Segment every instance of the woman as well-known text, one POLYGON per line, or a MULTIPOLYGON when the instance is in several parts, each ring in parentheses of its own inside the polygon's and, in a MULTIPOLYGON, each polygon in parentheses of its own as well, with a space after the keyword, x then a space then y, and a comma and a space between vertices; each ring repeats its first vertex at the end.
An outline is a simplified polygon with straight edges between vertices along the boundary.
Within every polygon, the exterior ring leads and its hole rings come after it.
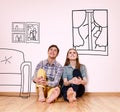
POLYGON ((78 54, 76 50, 72 48, 73 49, 69 49, 67 53, 66 60, 64 66, 63 79, 63 86, 61 91, 64 99, 65 100, 69 102, 77 101, 76 100, 76 98, 82 96, 84 94, 85 90, 85 86, 87 83, 87 74, 85 66, 86 65, 80 64, 78 54))

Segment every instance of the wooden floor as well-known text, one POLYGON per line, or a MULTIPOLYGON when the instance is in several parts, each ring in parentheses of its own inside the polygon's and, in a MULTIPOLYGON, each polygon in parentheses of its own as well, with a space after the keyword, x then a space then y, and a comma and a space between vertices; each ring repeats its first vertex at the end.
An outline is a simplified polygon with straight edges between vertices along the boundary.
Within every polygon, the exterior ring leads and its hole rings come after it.
POLYGON ((59 98, 58 101, 55 102, 51 104, 37 102, 36 100, 36 96, 34 95, 33 95, 28 98, 24 99, 26 98, 16 97, 12 97, 0 96, 0 112, 120 112, 120 96, 118 95, 85 95, 81 98, 79 98, 76 102, 72 103, 70 103, 63 101, 63 98, 59 98))

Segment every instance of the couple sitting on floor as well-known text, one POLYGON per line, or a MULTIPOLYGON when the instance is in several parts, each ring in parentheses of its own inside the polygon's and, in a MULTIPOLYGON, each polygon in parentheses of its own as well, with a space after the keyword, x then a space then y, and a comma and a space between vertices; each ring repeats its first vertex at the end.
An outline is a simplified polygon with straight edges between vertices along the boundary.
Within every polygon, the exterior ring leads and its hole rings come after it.
POLYGON ((48 49, 48 57, 47 59, 40 62, 37 66, 35 70, 35 73, 33 79, 33 81, 34 83, 35 81, 38 94, 38 101, 43 102, 47 101, 46 102, 50 103, 54 102, 61 94, 63 97, 65 101, 71 102, 76 101, 76 98, 81 96, 84 94, 85 90, 85 86, 87 82, 87 74, 86 70, 85 65, 81 64, 80 65, 79 58, 77 51, 74 49, 73 48, 68 50, 64 67, 62 67, 62 65, 56 61, 56 57, 58 56, 59 52, 59 48, 55 45, 51 45, 48 49))

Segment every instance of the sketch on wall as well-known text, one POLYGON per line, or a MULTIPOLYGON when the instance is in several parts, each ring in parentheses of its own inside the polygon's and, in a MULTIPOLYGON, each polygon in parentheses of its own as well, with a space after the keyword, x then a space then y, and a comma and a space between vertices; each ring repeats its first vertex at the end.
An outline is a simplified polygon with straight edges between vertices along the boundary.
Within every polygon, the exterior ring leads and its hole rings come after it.
POLYGON ((25 33, 13 33, 12 36, 12 42, 21 43, 25 43, 25 33))
POLYGON ((108 10, 106 9, 87 9, 85 10, 72 10, 72 31, 73 43, 73 47, 77 50, 80 55, 99 55, 108 56, 108 10))
POLYGON ((38 22, 12 22, 12 42, 15 43, 39 43, 40 41, 40 23, 38 22))
POLYGON ((39 42, 39 23, 27 23, 26 26, 27 38, 27 42, 39 42))
POLYGON ((5 87, 10 87, 8 88, 12 90, 12 88, 18 88, 18 89, 20 92, 19 96, 20 95, 22 97, 26 97, 30 96, 31 88, 31 84, 32 68, 32 63, 31 61, 27 61, 25 60, 25 56, 23 52, 15 49, 4 48, 0 48, 0 91, 4 86, 4 90, 6 89, 5 87))

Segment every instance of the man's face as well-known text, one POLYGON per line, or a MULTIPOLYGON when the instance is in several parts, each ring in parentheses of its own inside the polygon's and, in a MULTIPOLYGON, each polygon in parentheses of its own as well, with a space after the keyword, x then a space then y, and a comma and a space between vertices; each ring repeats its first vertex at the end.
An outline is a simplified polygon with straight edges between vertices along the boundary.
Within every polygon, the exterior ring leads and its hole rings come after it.
POLYGON ((58 53, 57 48, 55 47, 51 47, 48 51, 48 57, 54 59, 57 57, 58 53))

